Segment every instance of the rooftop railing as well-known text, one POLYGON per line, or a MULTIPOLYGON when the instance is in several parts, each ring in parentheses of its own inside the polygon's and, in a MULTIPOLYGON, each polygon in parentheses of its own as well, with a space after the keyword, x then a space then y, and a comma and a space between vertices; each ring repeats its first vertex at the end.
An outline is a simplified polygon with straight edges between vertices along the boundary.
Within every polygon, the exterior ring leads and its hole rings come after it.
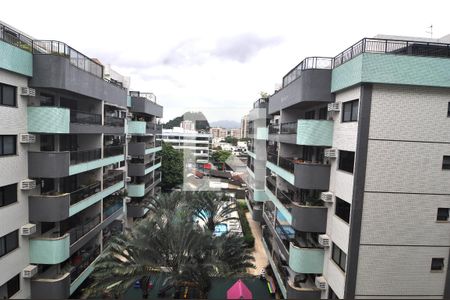
POLYGON ((29 52, 32 52, 32 48, 33 42, 31 39, 12 29, 2 24, 0 24, 0 40, 29 52))
POLYGON ((254 102, 253 107, 254 108, 266 108, 267 106, 268 100, 269 102, 268 98, 262 98, 258 99, 258 100, 254 102))
POLYGON ((286 75, 283 78, 283 87, 285 87, 286 86, 299 77, 304 70, 313 69, 332 69, 332 58, 322 57, 310 57, 306 58, 295 67, 286 75))
POLYGON ((412 41, 389 39, 368 38, 364 38, 348 48, 333 58, 333 69, 362 53, 387 53, 401 55, 421 56, 444 57, 450 57, 450 44, 416 41, 412 41))
POLYGON ((131 91, 130 90, 129 95, 132 97, 145 98, 150 101, 156 103, 156 97, 153 93, 149 92, 131 91))

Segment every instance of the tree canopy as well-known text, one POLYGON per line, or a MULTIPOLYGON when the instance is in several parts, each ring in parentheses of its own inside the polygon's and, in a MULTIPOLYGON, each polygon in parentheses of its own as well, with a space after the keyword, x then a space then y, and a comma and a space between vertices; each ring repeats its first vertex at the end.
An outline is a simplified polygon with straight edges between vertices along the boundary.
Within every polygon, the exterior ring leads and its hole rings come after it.
POLYGON ((175 149, 169 144, 162 142, 162 150, 161 154, 162 156, 161 175, 162 173, 161 189, 164 191, 169 191, 183 183, 183 169, 184 171, 183 163, 183 154, 175 149))
POLYGON ((224 150, 216 150, 218 151, 214 151, 211 156, 213 161, 223 163, 225 163, 227 160, 232 154, 230 151, 224 150))

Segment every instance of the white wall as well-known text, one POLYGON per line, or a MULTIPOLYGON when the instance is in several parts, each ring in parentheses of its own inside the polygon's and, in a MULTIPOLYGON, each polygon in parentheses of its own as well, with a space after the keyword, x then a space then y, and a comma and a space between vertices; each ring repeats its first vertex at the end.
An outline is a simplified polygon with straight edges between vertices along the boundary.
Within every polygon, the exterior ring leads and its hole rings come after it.
MULTIPOLYGON (((27 166, 27 154, 28 148, 27 144, 20 144, 17 137, 17 155, 4 157, 0 157, 0 186, 18 183, 22 180, 27 178, 28 171, 27 166)), ((28 223, 28 192, 24 192, 18 189, 18 202, 4 207, 0 207, 0 237, 14 230, 20 229, 21 226, 28 223)), ((17 108, 4 106, 0 106, 0 134, 12 134, 16 135, 27 132, 27 98, 18 95, 17 100, 17 108)), ((29 253, 28 238, 19 235, 19 248, 0 258, 0 286, 19 273, 29 264, 29 253)), ((0 82, 19 87, 23 86, 27 86, 27 78, 2 70, 0 70, 0 82)), ((17 298, 28 298, 30 294, 28 281, 21 278, 21 290, 14 296, 17 298)))

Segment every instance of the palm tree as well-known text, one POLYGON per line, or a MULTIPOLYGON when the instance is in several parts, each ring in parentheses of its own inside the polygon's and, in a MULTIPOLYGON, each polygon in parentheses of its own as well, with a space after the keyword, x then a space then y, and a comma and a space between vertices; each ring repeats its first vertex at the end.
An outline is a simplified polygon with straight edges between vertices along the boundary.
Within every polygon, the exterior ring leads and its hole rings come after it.
POLYGON ((203 192, 191 192, 191 200, 188 204, 191 208, 193 212, 193 215, 203 221, 208 229, 212 232, 215 230, 216 225, 224 222, 230 220, 239 220, 239 217, 232 217, 232 213, 237 211, 236 203, 234 201, 230 201, 230 198, 223 193, 207 191, 203 192))
POLYGON ((138 221, 131 230, 113 239, 96 264, 93 274, 94 283, 85 290, 85 296, 99 296, 105 291, 113 295, 122 295, 137 280, 141 281, 142 294, 144 298, 148 297, 148 282, 165 278, 164 286, 177 286, 189 284, 196 287, 205 294, 209 290, 211 276, 231 276, 244 273, 247 268, 253 266, 252 259, 241 238, 234 236, 215 237, 209 232, 196 229, 192 216, 188 217, 182 212, 175 213, 168 208, 181 207, 186 199, 174 194, 169 196, 163 196, 154 200, 155 213, 150 217, 138 221), (159 204, 160 211, 155 210, 159 204))

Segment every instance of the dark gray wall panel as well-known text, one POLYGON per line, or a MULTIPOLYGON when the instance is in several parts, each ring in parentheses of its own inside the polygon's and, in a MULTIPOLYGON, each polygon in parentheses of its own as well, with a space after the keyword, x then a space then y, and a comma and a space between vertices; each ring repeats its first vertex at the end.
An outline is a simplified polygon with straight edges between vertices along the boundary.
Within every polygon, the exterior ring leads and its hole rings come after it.
POLYGON ((45 281, 31 280, 31 299, 68 299, 70 295, 70 275, 69 273, 64 277, 59 280, 49 280, 45 281))
POLYGON ((314 164, 295 164, 294 172, 295 178, 295 186, 299 188, 306 189, 329 190, 330 165, 314 164))
POLYGON ((57 178, 69 176, 70 156, 70 152, 28 152, 28 167, 29 177, 34 178, 57 178))
POLYGON ((29 217, 30 221, 37 222, 56 222, 67 219, 69 216, 70 198, 70 194, 65 194, 57 196, 39 196, 29 195, 29 217))
POLYGON ((155 116, 160 118, 163 117, 163 107, 145 98, 141 97, 132 97, 131 105, 131 112, 136 112, 155 116))
POLYGON ((291 211, 292 219, 292 227, 299 231, 308 232, 326 233, 327 215, 327 207, 322 207, 304 206, 294 205, 291 211))

